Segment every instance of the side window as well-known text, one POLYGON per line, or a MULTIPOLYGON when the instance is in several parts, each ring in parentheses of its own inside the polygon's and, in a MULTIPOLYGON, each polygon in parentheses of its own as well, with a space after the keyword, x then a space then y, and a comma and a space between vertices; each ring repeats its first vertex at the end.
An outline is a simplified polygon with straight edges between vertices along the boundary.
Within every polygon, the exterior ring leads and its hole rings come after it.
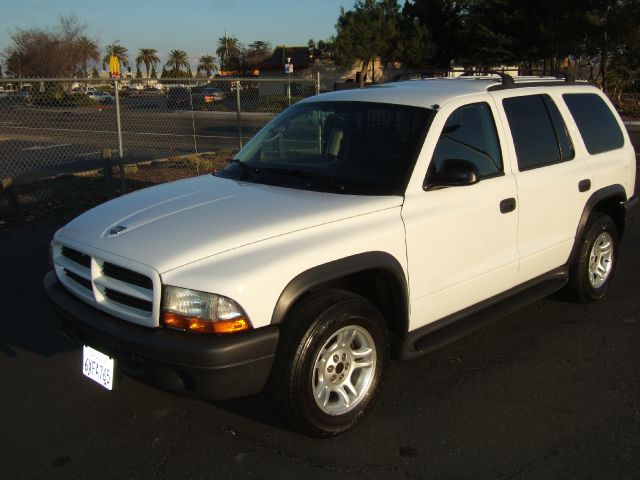
POLYGON ((611 111, 604 101, 597 94, 564 94, 563 98, 575 121, 588 151, 591 155, 621 148, 624 144, 624 137, 616 120, 611 111))
POLYGON ((442 131, 435 149, 431 165, 435 169, 435 173, 439 172, 443 161, 450 159, 460 159, 469 161, 477 167, 480 179, 498 175, 502 173, 503 169, 502 157, 494 120, 488 104, 484 103, 477 103, 460 107, 449 116, 442 131))
POLYGON ((503 104, 511 131, 516 151, 519 171, 524 171, 568 160, 574 159, 574 149, 565 124, 560 113, 552 99, 547 95, 530 95, 503 99, 503 104))

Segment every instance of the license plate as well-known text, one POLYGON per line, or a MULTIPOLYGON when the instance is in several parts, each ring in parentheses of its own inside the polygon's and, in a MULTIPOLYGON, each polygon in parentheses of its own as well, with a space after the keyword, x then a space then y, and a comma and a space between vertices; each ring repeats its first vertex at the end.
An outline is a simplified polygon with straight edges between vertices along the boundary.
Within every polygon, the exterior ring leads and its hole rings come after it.
POLYGON ((113 384, 115 369, 115 363, 113 359, 106 355, 88 346, 83 346, 83 374, 101 385, 108 390, 113 390, 113 384))

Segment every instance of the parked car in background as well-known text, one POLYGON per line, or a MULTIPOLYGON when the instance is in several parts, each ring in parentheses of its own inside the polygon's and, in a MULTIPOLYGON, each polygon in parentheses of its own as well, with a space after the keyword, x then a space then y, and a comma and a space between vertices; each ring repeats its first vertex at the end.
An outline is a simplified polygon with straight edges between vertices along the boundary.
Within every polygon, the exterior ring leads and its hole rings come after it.
POLYGON ((74 87, 71 92, 74 94, 87 94, 91 92, 94 93, 98 90, 94 87, 89 87, 77 86, 79 87, 74 87))
POLYGON ((226 96, 222 89, 207 85, 195 87, 191 90, 193 100, 194 108, 201 108, 213 109, 223 101, 226 96))
POLYGON ((114 102, 114 97, 110 94, 106 92, 100 91, 89 91, 91 92, 87 92, 87 96, 92 99, 98 102, 98 103, 109 104, 113 102, 114 102))
POLYGON ((157 87, 147 86, 138 92, 140 96, 159 96, 163 95, 163 93, 161 89, 157 87))
POLYGON ((124 97, 130 97, 139 96, 142 90, 142 88, 138 88, 134 86, 128 85, 129 86, 125 86, 120 89, 119 94, 124 97))
POLYGON ((22 105, 30 103, 30 92, 24 89, 23 90, 4 92, 0 93, 0 106, 5 105, 22 105))
POLYGON ((167 104, 168 108, 185 108, 190 109, 191 105, 190 92, 188 88, 184 87, 171 87, 167 93, 167 104))
POLYGON ((217 109, 227 96, 227 95, 222 89, 214 87, 210 85, 202 85, 191 88, 185 87, 174 87, 169 90, 167 94, 167 104, 169 108, 199 109, 217 109))

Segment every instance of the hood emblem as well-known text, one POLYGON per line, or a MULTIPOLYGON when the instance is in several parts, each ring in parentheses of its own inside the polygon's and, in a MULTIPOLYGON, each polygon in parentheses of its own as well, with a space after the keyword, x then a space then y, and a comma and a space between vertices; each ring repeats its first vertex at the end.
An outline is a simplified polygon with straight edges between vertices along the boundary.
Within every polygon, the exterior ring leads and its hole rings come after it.
POLYGON ((119 226, 114 227, 109 230, 109 235, 113 236, 118 235, 127 229, 127 227, 122 225, 117 225, 119 226))

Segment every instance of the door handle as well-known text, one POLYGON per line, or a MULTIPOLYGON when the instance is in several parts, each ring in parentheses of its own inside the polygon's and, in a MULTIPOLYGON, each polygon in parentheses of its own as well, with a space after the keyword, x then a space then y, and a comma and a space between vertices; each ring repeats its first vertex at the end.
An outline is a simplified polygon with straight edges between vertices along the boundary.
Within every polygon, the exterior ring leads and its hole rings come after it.
POLYGON ((514 211, 516 208, 516 199, 514 198, 506 198, 508 199, 503 199, 500 203, 500 212, 504 214, 507 213, 514 211))
POLYGON ((591 189, 591 183, 590 179, 582 179, 578 184, 579 192, 585 192, 591 189))

